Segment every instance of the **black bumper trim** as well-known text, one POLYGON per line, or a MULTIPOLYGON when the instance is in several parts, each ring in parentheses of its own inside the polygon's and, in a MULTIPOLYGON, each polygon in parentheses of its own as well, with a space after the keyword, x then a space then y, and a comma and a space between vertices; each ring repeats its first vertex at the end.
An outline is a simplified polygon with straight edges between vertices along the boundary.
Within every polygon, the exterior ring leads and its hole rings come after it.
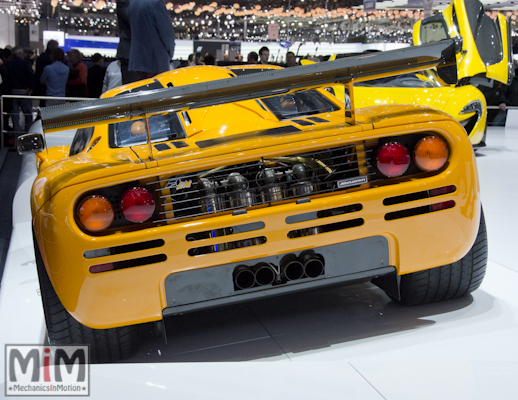
POLYGON ((233 276, 235 268, 242 266, 252 268, 259 263, 268 263, 274 266, 278 266, 282 264, 283 257, 289 254, 297 256, 309 250, 289 252, 210 267, 172 273, 166 277, 164 285, 167 303, 164 315, 173 314, 272 295, 307 289, 362 278, 373 277, 394 272, 394 267, 389 265, 389 247, 387 238, 383 236, 374 236, 361 239, 309 249, 320 256, 324 263, 325 274, 312 278, 303 278, 289 281, 275 282, 271 284, 236 290, 233 276))

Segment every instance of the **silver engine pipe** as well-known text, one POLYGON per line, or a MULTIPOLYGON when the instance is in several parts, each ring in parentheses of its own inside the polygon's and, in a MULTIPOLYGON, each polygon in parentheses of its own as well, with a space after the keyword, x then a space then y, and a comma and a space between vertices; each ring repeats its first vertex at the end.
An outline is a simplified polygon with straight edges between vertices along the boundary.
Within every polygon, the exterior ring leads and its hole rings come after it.
POLYGON ((294 197, 309 195, 315 191, 314 183, 308 179, 306 167, 304 163, 299 163, 293 166, 292 172, 297 181, 296 183, 292 184, 290 188, 292 191, 294 197))
POLYGON ((270 202, 283 201, 286 197, 286 190, 285 185, 279 183, 278 178, 274 169, 270 168, 266 168, 259 174, 258 178, 263 180, 265 185, 261 191, 261 200, 263 203, 270 202))
POLYGON ((198 189, 202 195, 200 201, 203 213, 212 214, 222 209, 222 204, 220 196, 217 195, 215 186, 213 182, 206 178, 201 178, 198 182, 198 189))
MULTIPOLYGON (((221 196, 216 194, 216 187, 213 182, 206 178, 200 178, 197 185, 201 195, 200 199, 201 211, 208 214, 212 214, 222 210, 224 207, 224 200, 221 196)), ((221 251, 228 250, 229 244, 221 244, 219 245, 212 245, 212 252, 217 252, 221 251)), ((225 229, 221 230, 215 230, 211 232, 211 237, 223 236, 228 233, 225 229)))
MULTIPOLYGON (((294 164, 292 172, 296 179, 298 181, 289 187, 292 190, 293 196, 297 197, 302 196, 309 196, 315 191, 315 187, 313 182, 308 179, 306 165, 303 163, 299 163, 295 165, 294 164)), ((308 228, 302 230, 302 236, 307 236, 316 235, 320 233, 320 228, 316 227, 308 228)))
POLYGON ((233 172, 228 175, 227 179, 227 183, 230 190, 229 197, 231 209, 232 208, 249 207, 253 206, 255 202, 254 193, 249 190, 249 183, 247 179, 237 172, 233 172))

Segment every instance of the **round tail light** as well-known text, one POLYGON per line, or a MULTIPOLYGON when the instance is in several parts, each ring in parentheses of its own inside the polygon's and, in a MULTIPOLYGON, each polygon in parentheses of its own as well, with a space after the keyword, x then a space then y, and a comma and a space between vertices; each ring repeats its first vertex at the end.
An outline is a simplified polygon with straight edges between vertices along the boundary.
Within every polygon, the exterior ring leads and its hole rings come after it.
POLYGON ((112 204, 103 196, 93 195, 84 199, 79 206, 77 212, 79 219, 84 228, 93 232, 97 232, 108 228, 111 224, 114 218, 114 210, 112 204))
POLYGON ((421 170, 429 172, 431 171, 435 171, 443 167, 448 159, 449 153, 448 147, 444 140, 435 136, 429 136, 420 140, 416 145, 414 149, 414 159, 416 164, 421 170))
POLYGON ((394 142, 390 142, 383 145, 378 152, 376 161, 378 170, 388 178, 402 176, 407 170, 410 164, 410 156, 406 147, 400 143, 394 142))
POLYGON ((155 202, 153 196, 144 188, 135 187, 126 191, 123 195, 120 208, 123 215, 129 222, 139 223, 147 221, 155 212, 155 202))

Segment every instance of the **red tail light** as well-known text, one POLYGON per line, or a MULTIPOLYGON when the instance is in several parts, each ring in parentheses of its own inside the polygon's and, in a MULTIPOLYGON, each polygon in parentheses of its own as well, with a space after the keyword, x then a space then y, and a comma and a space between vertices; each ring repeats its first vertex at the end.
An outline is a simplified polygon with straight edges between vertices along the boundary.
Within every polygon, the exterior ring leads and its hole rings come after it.
POLYGON ((123 196, 120 207, 123 215, 129 222, 139 223, 147 221, 154 213, 155 209, 155 202, 153 196, 144 188, 135 187, 126 191, 123 196))
POLYGON ((378 170, 384 175, 389 178, 403 175, 407 170, 410 164, 410 156, 406 146, 396 142, 391 142, 383 145, 378 152, 376 161, 378 170))

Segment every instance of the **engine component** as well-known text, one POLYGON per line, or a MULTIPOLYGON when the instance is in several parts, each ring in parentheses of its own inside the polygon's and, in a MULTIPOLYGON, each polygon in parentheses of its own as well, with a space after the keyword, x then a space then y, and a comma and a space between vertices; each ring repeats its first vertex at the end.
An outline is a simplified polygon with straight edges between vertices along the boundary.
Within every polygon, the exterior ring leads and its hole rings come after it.
POLYGON ((261 189, 261 202, 272 202, 281 201, 286 198, 286 189, 285 185, 281 184, 278 179, 276 172, 273 168, 266 168, 259 173, 259 179, 264 182, 264 188, 261 189))
POLYGON ((255 197, 253 192, 249 188, 249 184, 247 179, 237 172, 234 172, 228 175, 228 186, 230 190, 229 197, 230 201, 230 205, 232 208, 249 207, 253 206, 255 202, 255 197))

